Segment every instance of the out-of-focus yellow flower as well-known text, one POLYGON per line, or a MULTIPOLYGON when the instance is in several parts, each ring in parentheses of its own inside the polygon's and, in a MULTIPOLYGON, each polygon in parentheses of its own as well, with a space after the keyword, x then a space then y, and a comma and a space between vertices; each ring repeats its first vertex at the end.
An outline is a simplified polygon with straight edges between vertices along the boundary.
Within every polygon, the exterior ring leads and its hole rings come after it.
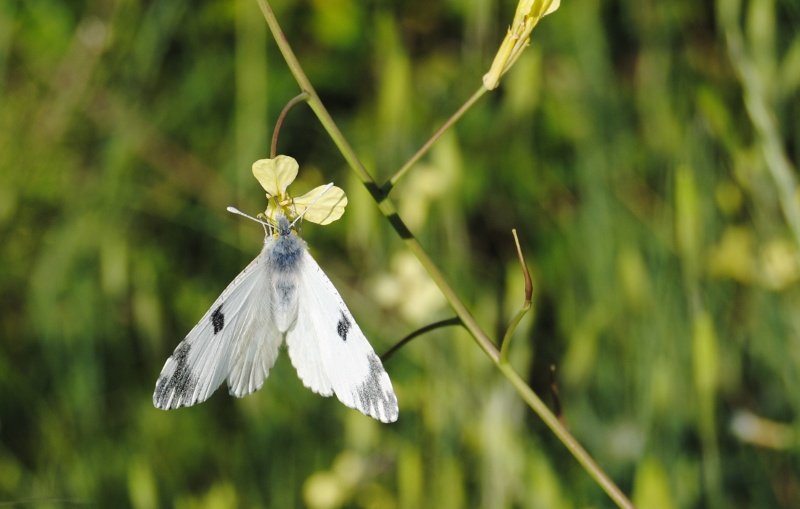
POLYGON ((264 159, 256 161, 252 166, 253 174, 265 190, 269 203, 267 208, 263 215, 274 224, 277 220, 277 216, 282 213, 291 221, 308 209, 303 216, 304 220, 323 225, 329 224, 342 216, 348 199, 340 187, 323 185, 317 187, 297 198, 292 198, 287 191, 288 187, 296 178, 299 166, 295 159, 288 156, 280 155, 272 159, 264 159))
POLYGON ((489 71, 483 78, 485 89, 492 90, 498 86, 501 76, 512 67, 524 48, 528 46, 531 32, 541 18, 557 10, 560 5, 560 0, 520 0, 515 15, 513 22, 507 34, 498 51, 489 71))

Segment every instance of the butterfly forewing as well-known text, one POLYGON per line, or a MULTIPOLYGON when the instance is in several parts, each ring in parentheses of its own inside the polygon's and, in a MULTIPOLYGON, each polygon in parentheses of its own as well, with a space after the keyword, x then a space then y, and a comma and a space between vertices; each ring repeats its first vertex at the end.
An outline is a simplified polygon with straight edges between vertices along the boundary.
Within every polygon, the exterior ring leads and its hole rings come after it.
POLYGON ((262 253, 233 280, 166 362, 157 383, 153 399, 156 407, 166 409, 188 406, 204 401, 228 378, 230 392, 238 396, 249 394, 260 388, 276 358, 281 338, 271 323, 269 300, 269 294, 263 290, 267 281, 266 258, 262 253))

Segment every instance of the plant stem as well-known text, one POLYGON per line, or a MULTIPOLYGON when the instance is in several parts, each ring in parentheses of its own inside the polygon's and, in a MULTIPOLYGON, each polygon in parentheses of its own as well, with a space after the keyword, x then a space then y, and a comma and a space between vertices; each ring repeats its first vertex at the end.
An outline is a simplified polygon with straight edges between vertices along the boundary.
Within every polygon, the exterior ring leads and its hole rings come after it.
POLYGON ((532 280, 524 258, 517 234, 515 229, 511 229, 514 238, 519 260, 521 265, 525 282, 525 294, 523 304, 521 308, 512 320, 501 342, 500 358, 500 362, 504 363, 507 361, 511 338, 519 323, 524 316, 531 308, 532 290, 533 292, 532 280))
MULTIPOLYGON (((388 197, 384 188, 380 188, 361 162, 327 111, 301 67, 285 37, 267 1, 257 0, 278 46, 301 89, 309 95, 308 102, 348 163, 373 196, 380 210, 404 242, 406 246, 417 258, 448 301, 463 325, 470 333, 478 344, 505 377, 509 380, 525 402, 542 418, 547 425, 606 492, 620 507, 633 508, 632 504, 532 390, 508 362, 500 362, 500 353, 494 343, 484 331, 449 284, 444 276, 400 218, 393 203, 388 197)), ((482 88, 477 91, 412 159, 389 182, 396 182, 446 129, 459 118, 486 90, 482 88)))
MULTIPOLYGON (((401 220, 394 205, 377 185, 375 181, 360 161, 352 148, 343 135, 322 103, 295 56, 266 0, 257 0, 282 54, 301 89, 309 95, 308 103, 351 167, 371 193, 383 215, 387 217, 406 245, 415 255, 442 292, 457 315, 487 355, 496 363, 499 358, 499 351, 492 341, 482 330, 477 322, 448 283, 445 277, 401 220)), ((476 100, 481 95, 480 91, 474 96, 476 100)), ((474 100, 467 103, 471 104, 474 100)))

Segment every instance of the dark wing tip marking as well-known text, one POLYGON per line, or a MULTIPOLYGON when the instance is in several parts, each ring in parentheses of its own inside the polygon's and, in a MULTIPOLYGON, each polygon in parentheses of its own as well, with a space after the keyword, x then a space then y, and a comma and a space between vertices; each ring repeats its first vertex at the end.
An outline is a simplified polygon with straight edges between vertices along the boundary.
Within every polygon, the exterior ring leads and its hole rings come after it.
POLYGON ((157 382, 153 400, 156 407, 162 409, 168 409, 191 405, 192 402, 186 403, 185 397, 194 392, 198 379, 191 371, 188 364, 188 355, 191 348, 188 342, 183 341, 176 349, 171 358, 176 364, 174 372, 170 375, 162 375, 157 382))
POLYGON ((348 333, 351 327, 351 323, 343 311, 341 313, 341 317, 337 324, 337 334, 342 340, 346 342, 348 333))
POLYGON ((215 335, 219 333, 223 329, 225 322, 225 316, 222 312, 222 305, 221 305, 215 309, 210 318, 213 329, 215 335))
POLYGON ((399 410, 396 396, 391 388, 391 384, 379 358, 374 353, 369 356, 369 373, 363 383, 358 386, 356 393, 364 413, 386 423, 397 421, 399 410), (388 390, 384 390, 383 386, 384 378, 388 385, 388 390))

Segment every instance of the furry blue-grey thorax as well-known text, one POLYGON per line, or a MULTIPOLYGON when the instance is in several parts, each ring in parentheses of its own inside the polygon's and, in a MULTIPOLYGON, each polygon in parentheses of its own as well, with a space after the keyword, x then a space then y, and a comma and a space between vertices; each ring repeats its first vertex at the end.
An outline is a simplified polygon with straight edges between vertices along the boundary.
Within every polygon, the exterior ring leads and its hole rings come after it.
POLYGON ((304 242, 292 231, 292 227, 287 218, 283 215, 278 215, 276 229, 278 233, 278 238, 273 241, 275 242, 270 252, 270 260, 275 268, 282 272, 287 272, 295 270, 302 256, 305 246, 304 242))

